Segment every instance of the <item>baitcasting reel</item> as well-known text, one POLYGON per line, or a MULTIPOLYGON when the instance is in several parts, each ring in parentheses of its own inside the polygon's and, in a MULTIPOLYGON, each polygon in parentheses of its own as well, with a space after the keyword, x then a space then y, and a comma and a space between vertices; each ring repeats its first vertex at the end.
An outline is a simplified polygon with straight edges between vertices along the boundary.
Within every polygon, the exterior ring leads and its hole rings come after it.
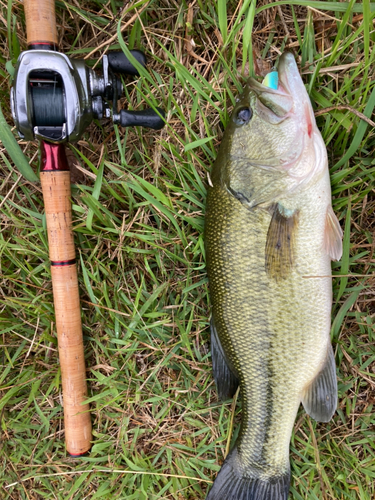
MULTIPOLYGON (((157 130, 164 126, 164 112, 157 107, 157 112, 151 109, 140 111, 117 111, 117 101, 123 89, 121 81, 114 73, 138 75, 136 68, 132 65, 123 52, 113 52, 103 56, 103 69, 101 75, 87 66, 84 60, 72 59, 61 53, 50 50, 30 50, 20 54, 18 59, 13 87, 11 89, 11 103, 12 113, 19 135, 29 141, 37 139, 55 143, 72 142, 77 141, 94 118, 111 117, 111 111, 107 101, 113 101, 112 119, 114 123, 124 126, 143 126, 157 130)), ((131 54, 142 66, 146 66, 146 58, 143 52, 134 49, 131 54)))

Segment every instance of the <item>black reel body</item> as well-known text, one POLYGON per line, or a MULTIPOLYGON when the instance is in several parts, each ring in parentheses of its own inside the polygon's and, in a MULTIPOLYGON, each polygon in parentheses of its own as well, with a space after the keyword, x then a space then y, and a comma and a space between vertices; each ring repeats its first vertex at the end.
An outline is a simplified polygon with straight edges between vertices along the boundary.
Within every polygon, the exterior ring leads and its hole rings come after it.
MULTIPOLYGON (((159 130, 164 126, 164 113, 161 109, 138 111, 117 111, 117 101, 122 91, 121 81, 114 73, 138 75, 138 72, 122 52, 114 52, 103 56, 103 70, 101 74, 88 67, 84 60, 72 59, 61 53, 48 50, 31 50, 23 53, 19 56, 15 74, 14 85, 11 90, 11 104, 13 117, 20 136, 28 140, 39 139, 54 143, 72 142, 77 141, 94 118, 111 117, 111 111, 107 101, 113 101, 113 121, 124 126, 139 125, 159 130)), ((136 50, 130 52, 143 67, 147 63, 144 53, 136 50)))

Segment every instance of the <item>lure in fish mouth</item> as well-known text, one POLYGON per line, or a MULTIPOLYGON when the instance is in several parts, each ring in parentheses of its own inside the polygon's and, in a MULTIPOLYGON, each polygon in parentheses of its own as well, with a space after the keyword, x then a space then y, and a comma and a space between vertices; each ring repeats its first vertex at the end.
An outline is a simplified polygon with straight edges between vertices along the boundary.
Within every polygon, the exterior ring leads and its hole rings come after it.
POLYGON ((212 186, 208 189, 205 224, 206 259, 212 306, 211 333, 211 349, 214 375, 220 399, 232 397, 239 385, 241 389, 242 407, 241 431, 234 447, 227 456, 206 500, 287 500, 290 482, 289 443, 296 415, 301 402, 309 415, 318 421, 328 422, 336 411, 337 389, 335 362, 330 339, 330 319, 332 302, 331 261, 340 259, 342 251, 342 231, 331 205, 331 194, 326 149, 316 124, 310 102, 292 54, 286 53, 281 56, 278 71, 268 76, 262 84, 251 78, 235 106, 211 174, 212 186))

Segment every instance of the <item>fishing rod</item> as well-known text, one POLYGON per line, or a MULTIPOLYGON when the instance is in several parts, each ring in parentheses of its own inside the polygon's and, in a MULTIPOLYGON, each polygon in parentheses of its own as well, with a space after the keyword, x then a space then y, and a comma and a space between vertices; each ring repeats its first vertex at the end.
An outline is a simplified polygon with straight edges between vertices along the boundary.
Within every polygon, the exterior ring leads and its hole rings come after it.
MULTIPOLYGON (((77 141, 94 118, 112 117, 113 123, 123 126, 142 126, 158 130, 164 126, 164 112, 159 108, 140 111, 118 111, 117 102, 123 90, 121 80, 116 74, 138 76, 138 71, 122 52, 112 52, 102 58, 102 72, 93 71, 83 60, 70 58, 57 51, 58 43, 54 0, 24 0, 28 50, 21 53, 17 62, 14 81, 11 91, 11 104, 12 114, 20 137, 28 141, 38 140, 40 145, 40 177, 45 208, 59 356, 62 382, 66 449, 71 456, 84 456, 91 448, 92 434, 91 421, 87 396, 86 374, 77 270, 72 223, 70 173, 64 143, 77 141), (108 102, 112 100, 112 110, 108 102)), ((143 52, 135 50, 130 53, 144 67, 147 61, 143 52)))

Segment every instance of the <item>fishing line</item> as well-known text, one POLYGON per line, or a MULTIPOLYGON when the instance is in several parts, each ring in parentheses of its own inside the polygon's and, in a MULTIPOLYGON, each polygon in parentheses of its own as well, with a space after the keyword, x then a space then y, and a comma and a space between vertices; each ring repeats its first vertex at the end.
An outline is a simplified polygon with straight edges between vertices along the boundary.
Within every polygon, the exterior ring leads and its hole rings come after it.
POLYGON ((29 84, 29 95, 32 103, 33 117, 33 124, 37 126, 61 126, 66 121, 64 99, 65 97, 62 83, 57 76, 53 74, 39 73, 34 72, 30 77, 29 84))
POLYGON ((37 126, 61 126, 65 121, 64 97, 62 87, 50 88, 31 86, 30 89, 31 98, 33 105, 33 123, 37 126))

